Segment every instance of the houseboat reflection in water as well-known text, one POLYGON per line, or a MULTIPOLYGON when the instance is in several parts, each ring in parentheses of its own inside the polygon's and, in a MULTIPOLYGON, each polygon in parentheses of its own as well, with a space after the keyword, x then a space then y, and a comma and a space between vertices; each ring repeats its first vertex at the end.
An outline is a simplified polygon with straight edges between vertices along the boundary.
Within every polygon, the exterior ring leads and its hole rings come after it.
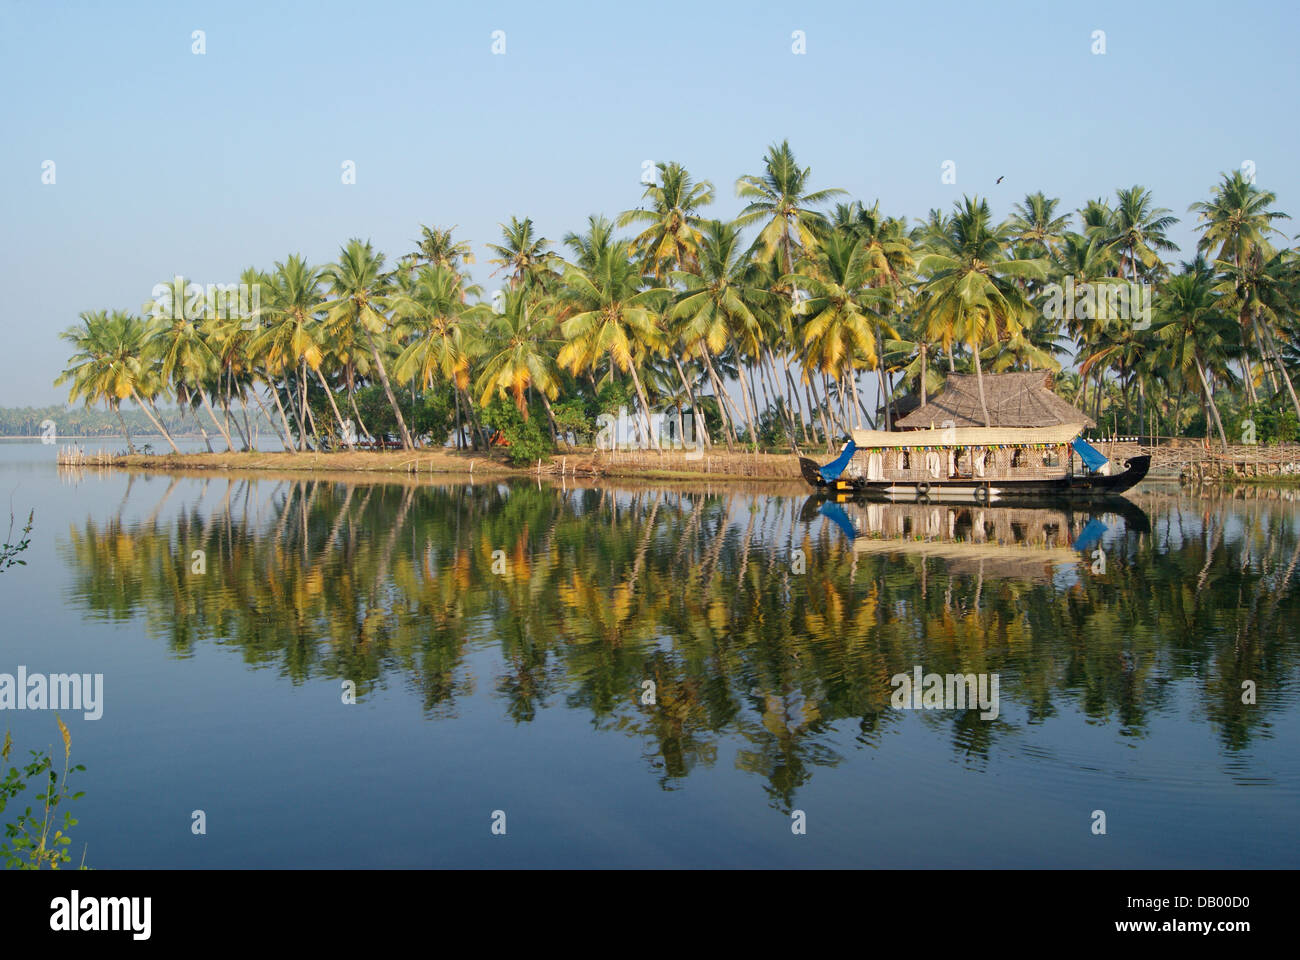
POLYGON ((1037 579, 1061 566, 1098 562, 1095 554, 1107 532, 1143 534, 1150 531, 1149 517, 1135 504, 1121 497, 1077 503, 1068 501, 1048 506, 1012 506, 932 502, 896 503, 857 500, 838 503, 813 496, 805 506, 805 516, 820 514, 842 531, 857 553, 900 554, 941 557, 958 566, 968 565, 986 575, 1037 579))

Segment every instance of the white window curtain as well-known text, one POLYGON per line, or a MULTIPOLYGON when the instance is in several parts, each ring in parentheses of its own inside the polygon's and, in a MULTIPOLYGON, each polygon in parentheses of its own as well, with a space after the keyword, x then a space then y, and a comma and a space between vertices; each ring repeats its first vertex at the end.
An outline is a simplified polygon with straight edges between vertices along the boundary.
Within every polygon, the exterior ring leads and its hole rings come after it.
POLYGON ((868 458, 867 473, 867 481, 879 481, 883 479, 882 455, 878 452, 872 452, 868 458))

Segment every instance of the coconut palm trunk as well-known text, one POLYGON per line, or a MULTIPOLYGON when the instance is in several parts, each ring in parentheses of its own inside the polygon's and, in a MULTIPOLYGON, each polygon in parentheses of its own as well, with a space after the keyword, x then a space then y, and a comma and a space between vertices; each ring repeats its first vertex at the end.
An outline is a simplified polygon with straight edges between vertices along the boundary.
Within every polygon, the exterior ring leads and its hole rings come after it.
POLYGON ((248 438, 250 445, 249 449, 251 450, 255 444, 256 438, 254 431, 250 422, 247 404, 243 389, 241 388, 236 394, 240 404, 242 418, 244 425, 244 435, 248 438))
POLYGON ((657 451, 662 453, 658 438, 654 435, 648 399, 636 369, 635 358, 628 366, 642 408, 647 430, 647 438, 657 451))
POLYGON ((817 442, 817 430, 818 420, 820 413, 819 409, 813 401, 813 394, 809 382, 805 379, 803 383, 805 401, 808 408, 808 419, 811 430, 811 435, 810 444, 817 442))
POLYGON ((383 386, 396 420, 405 450, 414 450, 414 445, 401 412, 384 365, 372 335, 367 329, 366 336, 371 353, 376 366, 376 371, 383 386))
POLYGON ((747 429, 753 449, 757 452, 757 418, 754 403, 751 398, 751 391, 745 371, 745 364, 738 358, 737 368, 738 378, 741 387, 742 399, 748 424, 747 429))
POLYGON ((321 450, 321 439, 313 413, 310 407, 304 403, 308 422, 313 436, 315 440, 317 450, 321 450))
POLYGON ((1300 418, 1300 403, 1291 378, 1279 354, 1271 332, 1266 326, 1263 331, 1266 344, 1272 359, 1272 364, 1280 373, 1298 418, 1300 418))
POLYGON ((291 451, 296 447, 293 441, 293 432, 280 397, 280 392, 277 386, 272 382, 270 385, 270 391, 279 412, 284 428, 285 446, 286 450, 291 451))
POLYGON ((306 437, 306 423, 302 408, 298 402, 299 388, 296 372, 291 383, 286 367, 285 376, 285 396, 298 427, 298 439, 297 448, 299 452, 305 451, 307 442, 306 437))
POLYGON ((228 431, 232 423, 235 431, 240 437, 242 448, 245 452, 249 450, 249 439, 240 424, 238 416, 232 418, 229 406, 229 398, 223 398, 223 411, 228 431))
POLYGON ((553 444, 558 447, 559 443, 559 438, 557 425, 553 413, 549 398, 547 396, 545 390, 540 390, 536 392, 541 398, 548 420, 549 430, 553 444))
POLYGON ((319 368, 315 371, 322 387, 329 401, 332 410, 339 425, 343 442, 350 448, 351 444, 347 439, 347 432, 345 424, 336 402, 334 394, 319 368))
POLYGON ((1221 440, 1222 448, 1226 454, 1227 447, 1226 433, 1206 375, 1198 356, 1194 356, 1194 360, 1208 406, 1211 412, 1221 440))
POLYGON ((730 421, 719 378, 712 364, 710 352, 702 341, 699 346, 699 351, 706 367, 718 406, 724 429, 723 434, 729 452, 734 452, 734 444, 737 439, 734 428, 730 421))
MULTIPOLYGON (((684 369, 678 356, 674 352, 673 360, 689 401, 695 421, 696 441, 702 448, 709 445, 709 438, 703 415, 694 391, 685 374, 684 369), (703 439, 701 441, 701 431, 703 439)), ((683 431, 682 436, 683 444, 685 441, 685 435, 683 431)), ((683 424, 679 423, 679 430, 683 428, 683 424)))
POLYGON ((349 390, 349 400, 350 406, 357 423, 358 431, 358 436, 372 437, 372 435, 364 423, 355 402, 355 394, 349 390))
POLYGON ((255 389, 251 391, 255 401, 265 417, 286 449, 290 449, 291 445, 289 442, 287 433, 282 435, 280 425, 276 423, 275 419, 270 413, 257 391, 255 389))
POLYGON ((991 427, 991 419, 988 411, 982 375, 982 366, 978 344, 972 343, 972 349, 977 377, 978 391, 985 427, 991 427))
POLYGON ((459 390, 454 390, 453 394, 455 409, 455 445, 458 450, 463 448, 464 436, 460 394, 459 390))
POLYGON ((928 371, 928 346, 924 341, 920 345, 921 370, 920 387, 919 393, 921 405, 924 406, 927 402, 927 389, 926 382, 928 371))
MULTIPOLYGON (((1258 404, 1258 397, 1254 384, 1253 367, 1248 350, 1243 349, 1240 363, 1247 390, 1250 406, 1254 409, 1258 404)), ((1254 328, 1253 319, 1249 315, 1248 307, 1243 305, 1239 319, 1242 332, 1243 348, 1248 326, 1255 335, 1255 348, 1262 353, 1262 345, 1254 328)))
POLYGON ((759 368, 766 384, 765 391, 770 390, 782 421, 782 426, 793 451, 796 455, 800 453, 791 405, 780 389, 780 378, 771 354, 770 350, 765 350, 766 358, 766 365, 760 357, 759 368))
POLYGON ((215 411, 211 404, 206 392, 202 387, 197 387, 197 391, 203 406, 217 430, 225 441, 229 450, 233 451, 233 442, 230 436, 225 430, 220 421, 215 415, 215 411))
POLYGON ((726 389, 720 376, 715 373, 715 389, 720 392, 718 399, 721 406, 725 406, 730 420, 733 426, 733 436, 739 444, 739 431, 734 428, 741 422, 741 414, 730 394, 726 389))
POLYGON ((148 400, 137 393, 133 386, 130 393, 142 410, 171 446, 174 452, 180 453, 171 435, 161 421, 161 417, 157 415, 157 411, 148 400))
POLYGON ((123 416, 120 409, 120 403, 114 403, 113 408, 122 427, 127 444, 129 453, 134 455, 136 452, 131 437, 129 429, 123 416))
MULTIPOLYGON (((789 367, 788 357, 783 355, 782 364, 786 385, 786 394, 789 406, 792 425, 797 425, 801 433, 805 444, 812 444, 799 395, 798 390, 789 367)), ((769 350, 769 361, 772 365, 774 375, 779 379, 779 373, 773 356, 769 350)))

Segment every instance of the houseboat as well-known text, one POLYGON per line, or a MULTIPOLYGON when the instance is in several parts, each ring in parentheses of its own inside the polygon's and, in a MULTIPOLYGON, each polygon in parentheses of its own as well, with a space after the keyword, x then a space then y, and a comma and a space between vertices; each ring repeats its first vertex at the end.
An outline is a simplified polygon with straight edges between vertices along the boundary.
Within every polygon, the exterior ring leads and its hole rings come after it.
POLYGON ((862 497, 896 500, 951 500, 989 503, 1007 499, 1119 494, 1145 479, 1151 460, 1146 454, 1126 459, 1121 470, 1115 470, 1107 458, 1081 437, 1093 421, 1050 391, 1050 376, 1040 371, 985 376, 982 399, 972 376, 950 375, 942 393, 898 420, 893 430, 854 430, 835 459, 824 465, 801 457, 801 474, 817 491, 849 498, 862 497))

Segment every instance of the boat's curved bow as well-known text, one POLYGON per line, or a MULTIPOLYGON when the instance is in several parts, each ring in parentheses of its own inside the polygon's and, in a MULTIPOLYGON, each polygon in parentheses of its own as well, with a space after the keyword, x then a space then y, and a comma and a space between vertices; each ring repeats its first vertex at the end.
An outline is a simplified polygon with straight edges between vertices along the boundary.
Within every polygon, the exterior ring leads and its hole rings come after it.
POLYGON ((805 457, 800 457, 799 460, 800 467, 803 478, 812 486, 819 489, 826 485, 820 474, 820 466, 814 461, 805 457))
POLYGON ((1108 478, 1109 482, 1104 485, 1104 489, 1111 492, 1121 492, 1129 489, 1141 482, 1146 476, 1150 468, 1151 458, 1150 454, 1141 454, 1125 460, 1125 471, 1108 478))

